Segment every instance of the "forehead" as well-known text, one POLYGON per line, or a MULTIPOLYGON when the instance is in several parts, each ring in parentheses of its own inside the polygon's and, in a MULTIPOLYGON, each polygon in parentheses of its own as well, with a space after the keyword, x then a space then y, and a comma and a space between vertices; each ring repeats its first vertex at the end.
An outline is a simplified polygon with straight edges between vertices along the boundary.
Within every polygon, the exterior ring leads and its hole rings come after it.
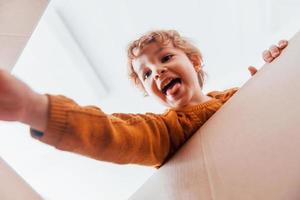
POLYGON ((143 65, 143 64, 151 62, 151 61, 154 56, 167 49, 175 49, 175 47, 170 43, 166 45, 161 45, 155 42, 153 42, 151 43, 146 45, 141 51, 137 50, 137 54, 141 54, 138 57, 132 60, 132 64, 134 69, 134 71, 138 72, 141 68, 143 65))

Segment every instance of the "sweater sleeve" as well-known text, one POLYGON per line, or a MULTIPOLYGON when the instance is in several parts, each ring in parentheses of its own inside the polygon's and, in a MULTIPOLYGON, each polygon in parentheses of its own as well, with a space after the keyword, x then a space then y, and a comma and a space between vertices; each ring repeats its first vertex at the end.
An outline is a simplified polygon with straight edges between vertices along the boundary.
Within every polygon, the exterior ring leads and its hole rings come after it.
POLYGON ((49 101, 49 112, 47 128, 44 133, 31 129, 31 133, 32 137, 57 148, 61 150, 73 152, 94 158, 94 159, 122 164, 126 164, 131 163, 159 167, 169 155, 173 153, 185 140, 185 138, 176 113, 170 113, 159 115, 151 113, 141 114, 125 114, 117 113, 110 115, 105 114, 101 109, 93 106, 80 106, 72 100, 60 95, 56 96, 48 95, 49 101))
POLYGON ((208 93, 207 95, 214 98, 221 100, 222 103, 224 103, 232 97, 239 89, 238 87, 234 87, 234 88, 227 89, 223 91, 213 91, 208 93))

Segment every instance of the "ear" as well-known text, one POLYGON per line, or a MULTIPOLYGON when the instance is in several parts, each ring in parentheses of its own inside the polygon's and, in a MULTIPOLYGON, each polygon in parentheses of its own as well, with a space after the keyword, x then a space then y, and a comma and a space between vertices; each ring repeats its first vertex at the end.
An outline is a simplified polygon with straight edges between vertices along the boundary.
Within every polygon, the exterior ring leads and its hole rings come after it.
POLYGON ((193 64, 194 68, 195 68, 196 72, 199 72, 203 64, 203 62, 200 56, 198 55, 193 54, 195 55, 190 55, 189 58, 193 64))

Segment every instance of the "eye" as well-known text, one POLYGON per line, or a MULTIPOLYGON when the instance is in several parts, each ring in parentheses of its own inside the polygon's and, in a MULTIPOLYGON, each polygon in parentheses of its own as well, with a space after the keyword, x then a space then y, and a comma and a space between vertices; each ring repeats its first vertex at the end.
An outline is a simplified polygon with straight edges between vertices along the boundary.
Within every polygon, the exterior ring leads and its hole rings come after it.
POLYGON ((143 75, 143 80, 147 79, 151 74, 152 72, 150 70, 146 71, 143 75))
POLYGON ((169 61, 173 56, 172 54, 169 54, 161 58, 161 62, 164 63, 169 61))

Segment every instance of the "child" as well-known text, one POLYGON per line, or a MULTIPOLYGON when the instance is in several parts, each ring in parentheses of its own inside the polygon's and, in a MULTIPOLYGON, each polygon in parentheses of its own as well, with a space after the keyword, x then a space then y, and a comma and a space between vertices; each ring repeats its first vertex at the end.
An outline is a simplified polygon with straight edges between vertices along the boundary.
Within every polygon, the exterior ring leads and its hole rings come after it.
MULTIPOLYGON (((131 114, 117 113, 110 115, 105 114, 102 110, 94 106, 80 106, 70 99, 60 95, 42 95, 33 91, 24 83, 4 71, 0 70, 0 120, 19 121, 31 126, 31 136, 43 142, 55 146, 57 149, 74 152, 100 160, 122 164, 131 163, 159 167, 194 133, 236 92, 237 88, 228 89, 222 92, 213 91, 205 95, 201 90, 203 85, 204 75, 202 68, 202 58, 198 49, 179 35, 175 30, 151 32, 131 43, 128 49, 129 73, 130 77, 138 87, 148 94, 157 98, 160 102, 169 107, 165 113, 161 114, 148 113, 144 114, 131 114)), ((287 46, 287 41, 280 41, 278 46, 273 46, 264 52, 263 56, 266 62, 270 62, 280 54, 281 50, 287 46)), ((248 68, 253 76, 257 70, 253 67, 248 68)))

